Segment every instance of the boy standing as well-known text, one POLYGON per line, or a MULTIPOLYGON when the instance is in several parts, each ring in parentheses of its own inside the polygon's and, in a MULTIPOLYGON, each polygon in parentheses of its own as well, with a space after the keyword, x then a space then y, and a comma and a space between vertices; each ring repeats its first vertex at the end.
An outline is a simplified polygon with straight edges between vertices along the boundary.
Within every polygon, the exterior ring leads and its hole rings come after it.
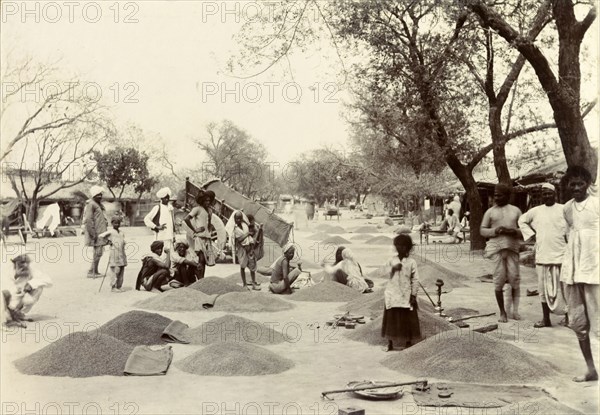
POLYGON ((99 235, 99 238, 106 239, 111 246, 109 261, 109 266, 111 271, 112 279, 111 285, 113 293, 123 293, 122 288, 124 273, 124 269, 127 264, 127 260, 125 250, 125 242, 123 233, 120 230, 121 220, 118 216, 111 219, 111 224, 113 228, 99 235))

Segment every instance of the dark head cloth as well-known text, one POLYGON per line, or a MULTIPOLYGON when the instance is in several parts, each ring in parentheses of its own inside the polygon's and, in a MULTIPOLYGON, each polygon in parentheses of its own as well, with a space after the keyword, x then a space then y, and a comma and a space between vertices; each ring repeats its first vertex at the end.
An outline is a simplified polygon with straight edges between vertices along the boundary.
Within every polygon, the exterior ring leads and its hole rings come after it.
POLYGON ((31 261, 28 255, 24 254, 21 254, 11 260, 14 263, 27 262, 27 263, 31 262, 31 261))
POLYGON ((162 241, 154 241, 151 245, 150 249, 153 251, 164 248, 164 242, 162 241))

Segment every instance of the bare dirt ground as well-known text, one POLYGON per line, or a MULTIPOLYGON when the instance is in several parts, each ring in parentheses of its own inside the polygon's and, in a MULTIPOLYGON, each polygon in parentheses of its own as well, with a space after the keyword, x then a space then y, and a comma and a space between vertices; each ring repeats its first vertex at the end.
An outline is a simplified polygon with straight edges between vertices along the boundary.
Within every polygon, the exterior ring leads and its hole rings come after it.
MULTIPOLYGON (((86 279, 90 253, 82 245, 82 236, 32 240, 24 247, 10 244, 2 248, 2 263, 5 267, 9 259, 20 253, 29 253, 37 266, 52 277, 55 285, 46 291, 30 315, 36 320, 26 329, 3 328, 1 344, 2 368, 1 397, 3 414, 39 413, 166 414, 221 414, 337 414, 339 408, 356 407, 365 409, 367 414, 486 413, 491 411, 454 408, 418 408, 409 394, 396 401, 364 401, 345 394, 335 395, 335 401, 323 401, 320 396, 321 391, 343 388, 349 381, 364 380, 412 381, 413 377, 386 368, 379 362, 389 355, 378 347, 348 340, 344 335, 346 329, 329 330, 325 325, 342 303, 293 302, 295 306, 292 310, 273 313, 245 313, 244 317, 269 325, 287 336, 284 343, 264 347, 294 361, 296 367, 277 375, 246 377, 197 376, 183 372, 172 365, 166 376, 70 378, 27 376, 18 372, 13 364, 15 360, 29 355, 73 331, 91 331, 120 314, 136 308, 135 303, 156 294, 133 290, 142 255, 148 251, 152 236, 143 228, 123 228, 129 244, 129 263, 125 273, 125 293, 111 294, 108 279, 99 293, 100 279, 86 279)), ((582 374, 585 368, 575 335, 567 328, 556 326, 550 329, 533 329, 532 324, 540 318, 539 297, 525 297, 525 288, 536 288, 534 269, 522 267, 521 321, 501 324, 498 331, 490 333, 558 366, 560 374, 538 386, 545 388, 562 404, 586 414, 598 414, 598 382, 578 384, 572 382, 571 377, 582 374)), ((443 308, 466 307, 485 313, 497 312, 491 284, 480 282, 478 277, 491 272, 491 265, 477 253, 469 253, 468 246, 430 244, 416 247, 413 255, 418 259, 426 258, 468 277, 465 287, 458 287, 442 297, 443 308)), ((364 225, 383 225, 383 218, 354 219, 346 213, 341 220, 311 222, 294 231, 295 242, 301 247, 303 260, 318 264, 324 259, 331 259, 335 248, 306 238, 318 232, 315 227, 324 223, 341 226, 347 230, 364 225)), ((364 241, 352 240, 351 247, 366 273, 383 265, 392 253, 391 246, 367 246, 364 241)), ((160 312, 163 316, 180 320, 192 328, 226 313, 207 310, 198 312, 160 312)), ((226 277, 239 270, 234 264, 218 265, 207 270, 206 276, 226 277)), ((181 360, 203 346, 174 344, 174 361, 181 360)), ((536 409, 507 406, 493 413, 534 414, 536 409)), ((384 225, 378 234, 393 237, 393 229, 384 225)), ((273 259, 279 254, 278 248, 266 251, 273 259)), ((109 257, 106 253, 100 267, 103 272, 109 257)), ((496 315, 476 323, 496 322, 496 315)), ((376 286, 384 286, 385 279, 376 279, 376 286)), ((349 240, 354 234, 338 234, 349 240)), ((598 349, 597 339, 593 339, 594 350, 598 349)), ((559 317, 553 315, 553 323, 558 323, 559 317)))

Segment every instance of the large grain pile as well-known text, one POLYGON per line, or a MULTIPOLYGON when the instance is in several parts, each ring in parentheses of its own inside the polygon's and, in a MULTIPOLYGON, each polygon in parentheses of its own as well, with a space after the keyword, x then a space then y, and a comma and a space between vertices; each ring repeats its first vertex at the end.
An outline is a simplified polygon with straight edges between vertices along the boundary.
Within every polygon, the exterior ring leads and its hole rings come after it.
POLYGON ((370 294, 362 294, 356 290, 340 283, 331 281, 325 281, 310 287, 299 290, 290 296, 289 298, 293 300, 300 301, 329 302, 344 302, 349 301, 361 295, 372 295, 370 294))
MULTIPOLYGON (((468 281, 468 277, 462 274, 450 270, 432 261, 415 257, 417 264, 419 275, 423 281, 427 279, 429 281, 434 281, 440 278, 446 283, 450 283, 454 287, 466 287, 465 283, 468 281)), ((427 285, 423 284, 427 287, 427 285)))
POLYGON ((165 343, 161 339, 162 332, 170 324, 172 320, 159 314, 136 310, 133 310, 120 315, 101 326, 97 331, 102 334, 111 336, 126 343, 133 345, 156 345, 165 343))
POLYGON ((321 224, 317 226, 316 225, 315 229, 324 232, 326 232, 333 227, 333 225, 325 224, 321 224))
POLYGON ((461 331, 453 330, 428 339, 400 353, 390 356, 381 362, 385 366, 403 373, 421 377, 428 377, 465 382, 497 384, 518 383, 532 383, 556 374, 554 367, 543 360, 513 345, 495 339, 491 336, 469 331, 461 331))
POLYGON ((393 239, 389 237, 381 235, 370 239, 365 243, 372 245, 393 245, 393 239))
POLYGON ((186 336, 192 344, 208 344, 224 342, 246 342, 259 345, 278 344, 285 341, 284 336, 279 332, 264 324, 235 315, 225 315, 202 324, 198 327, 191 329, 186 332, 186 336))
MULTIPOLYGON (((367 343, 373 345, 387 345, 387 339, 381 336, 382 320, 384 316, 381 315, 365 325, 356 328, 356 330, 347 332, 347 337, 353 340, 367 343)), ((456 326, 448 322, 443 318, 428 312, 422 311, 419 314, 419 321, 422 339, 426 339, 435 336, 450 330, 459 330, 456 326)))
MULTIPOLYGON (((226 277, 222 278, 225 282, 236 285, 241 288, 244 288, 239 285, 242 282, 240 273, 239 271, 226 277)), ((255 275, 256 281, 262 284, 269 284, 271 276, 266 276, 256 272, 255 275)), ((247 283, 251 283, 251 278, 250 273, 246 270, 246 279, 247 283)), ((239 292, 245 291, 244 289, 239 292)))
POLYGON ((346 230, 343 228, 339 226, 331 226, 328 230, 324 231, 329 234, 341 234, 346 233, 346 230))
POLYGON ((349 239, 354 240, 365 240, 365 241, 373 238, 374 237, 370 234, 358 234, 353 236, 349 239))
POLYGON ((253 376, 275 374, 288 370, 294 366, 294 362, 259 346, 247 343, 218 343, 206 347, 199 351, 176 363, 176 367, 186 372, 198 375, 213 376, 253 376))
POLYGON ((353 233, 367 234, 370 233, 376 233, 380 232, 378 230, 375 226, 362 226, 353 230, 353 233))
POLYGON ((186 287, 168 291, 154 296, 145 300, 138 302, 137 306, 143 309, 162 311, 198 311, 204 309, 203 304, 213 302, 213 295, 212 297, 200 291, 186 287))
POLYGON ((320 233, 316 233, 307 237, 307 239, 319 241, 321 241, 329 237, 329 234, 324 232, 318 232, 320 233))
POLYGON ((292 309, 294 305, 281 299, 277 295, 258 292, 233 292, 219 296, 215 304, 214 310, 230 312, 274 312, 292 309))
POLYGON ((30 375, 78 378, 109 375, 114 376, 123 376, 123 371, 127 360, 134 347, 110 336, 95 331, 90 333, 82 332, 75 332, 68 335, 32 354, 15 362, 17 369, 25 374, 30 375))
MULTIPOLYGON (((247 290, 231 281, 218 277, 207 277, 197 281, 189 286, 188 288, 197 290, 209 295, 220 294, 224 294, 230 292, 242 292, 247 290)), ((238 273, 238 278, 241 280, 238 273)))
MULTIPOLYGON (((361 315, 368 317, 375 318, 382 315, 385 305, 383 294, 385 290, 381 289, 376 291, 371 294, 358 297, 344 305, 339 307, 338 310, 346 312, 349 312, 354 315, 361 315)), ((426 299, 417 298, 419 310, 421 312, 434 313, 434 308, 429 301, 426 299)))
POLYGON ((351 244, 351 242, 341 237, 336 235, 337 236, 332 236, 322 241, 324 245, 325 244, 330 244, 338 246, 343 245, 351 244))

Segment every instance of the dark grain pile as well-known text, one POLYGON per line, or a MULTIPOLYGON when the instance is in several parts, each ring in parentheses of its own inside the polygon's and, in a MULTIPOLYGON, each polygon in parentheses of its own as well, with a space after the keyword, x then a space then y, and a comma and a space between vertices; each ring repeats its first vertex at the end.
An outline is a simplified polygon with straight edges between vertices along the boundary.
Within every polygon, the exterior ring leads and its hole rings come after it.
POLYGON ((366 241, 367 244, 372 245, 393 245, 393 239, 389 237, 381 235, 370 239, 366 241))
POLYGON ((72 377, 76 378, 100 376, 123 376, 123 371, 127 360, 134 347, 131 345, 107 335, 96 332, 75 332, 68 335, 32 354, 15 362, 17 369, 23 373, 29 375, 64 377, 72 377))
POLYGON ((367 234, 370 233, 376 233, 380 232, 378 230, 375 226, 362 226, 353 230, 353 233, 367 234))
POLYGON ((133 310, 120 315, 101 326, 97 331, 102 334, 111 336, 126 343, 133 345, 156 345, 165 343, 161 339, 162 332, 170 324, 172 320, 159 314, 136 310, 133 310))
POLYGON ((280 298, 277 295, 258 292, 233 292, 219 296, 215 304, 214 310, 218 311, 235 312, 274 312, 292 309, 294 305, 280 298))
POLYGON ((226 315, 212 320, 211 320, 195 328, 191 329, 186 332, 186 336, 192 344, 207 344, 227 342, 244 342, 261 345, 276 344, 282 343, 285 340, 282 334, 267 325, 235 315, 226 315))
MULTIPOLYGON (((373 345, 387 345, 387 339, 381 336, 381 329, 383 316, 381 315, 374 320, 347 333, 347 337, 353 340, 367 343, 373 345)), ((456 326, 448 322, 445 319, 431 313, 419 311, 419 320, 422 338, 425 339, 432 337, 449 330, 458 330, 456 326)))
POLYGON ((554 367, 543 360, 511 344, 495 339, 491 336, 468 331, 461 331, 453 330, 428 339, 399 353, 390 356, 382 361, 383 365, 389 368, 403 373, 421 377, 433 377, 441 379, 465 382, 498 384, 517 383, 525 383, 529 384, 556 375, 554 367))
MULTIPOLYGON (((209 295, 220 294, 224 294, 230 292, 242 292, 247 290, 233 282, 223 278, 217 277, 206 277, 199 280, 189 286, 188 288, 197 290, 209 295)), ((241 277, 238 276, 238 277, 241 282, 241 277)))
POLYGON ((327 302, 346 302, 363 295, 367 296, 372 294, 362 294, 356 290, 337 282, 329 281, 325 281, 316 285, 297 291, 289 297, 291 300, 302 301, 327 302))
POLYGON ((278 355, 262 347, 247 343, 217 343, 206 347, 199 351, 176 363, 177 367, 183 371, 193 374, 208 376, 255 376, 281 373, 294 367, 293 361, 278 355))
POLYGON ((351 244, 351 242, 342 237, 335 235, 337 236, 331 236, 321 242, 324 244, 329 244, 338 246, 343 245, 351 244))
POLYGON ((137 306, 144 309, 160 311, 199 311, 204 309, 203 304, 208 303, 212 303, 214 300, 208 295, 200 291, 186 287, 165 292, 137 303, 137 306))
POLYGON ((374 237, 370 234, 356 234, 349 239, 354 240, 363 240, 365 241, 373 238, 374 237))

